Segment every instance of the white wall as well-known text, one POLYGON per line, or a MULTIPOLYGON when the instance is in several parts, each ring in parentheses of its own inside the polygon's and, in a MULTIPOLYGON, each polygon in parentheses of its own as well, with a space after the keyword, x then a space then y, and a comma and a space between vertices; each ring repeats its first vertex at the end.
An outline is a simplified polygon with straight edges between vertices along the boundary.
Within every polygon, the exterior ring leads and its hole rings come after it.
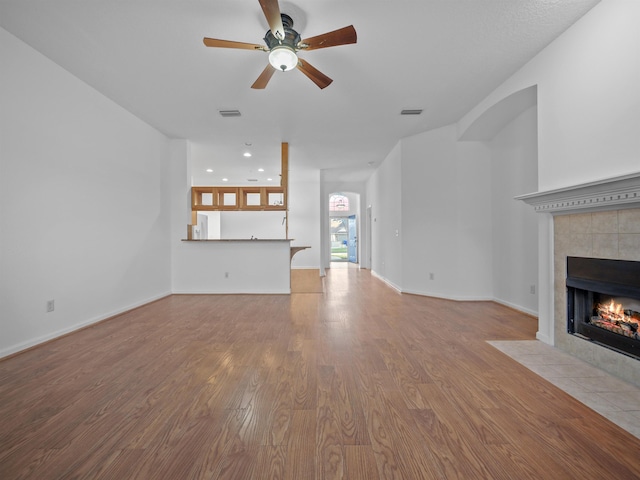
POLYGON ((402 216, 403 281, 401 285, 403 291, 433 295, 450 296, 455 288, 457 273, 454 259, 457 247, 456 181, 457 181, 455 133, 454 127, 445 127, 402 139, 402 216))
MULTIPOLYGON (((320 173, 318 169, 312 172, 299 172, 295 167, 290 170, 289 181, 289 238, 293 239, 291 246, 310 246, 311 248, 299 252, 293 257, 291 265, 295 269, 320 269, 321 261, 321 238, 320 173)), ((294 163, 296 158, 291 157, 289 162, 294 163)))
POLYGON ((286 228, 283 220, 286 215, 286 211, 222 211, 220 214, 220 238, 225 239, 248 239, 252 238, 267 239, 282 239, 286 238, 286 228))
POLYGON ((173 293, 219 294, 230 293, 263 294, 290 294, 290 244, 287 240, 275 241, 260 241, 244 240, 242 241, 195 242, 182 242, 176 249, 176 263, 172 273, 173 281, 173 293))
POLYGON ((522 202, 513 199, 516 195, 537 191, 537 108, 533 106, 512 121, 488 143, 491 153, 491 167, 492 187, 491 209, 493 213, 493 294, 496 300, 532 314, 537 313, 537 286, 538 282, 537 253, 538 248, 537 217, 532 208, 522 202), (530 293, 532 285, 536 293, 530 293))
POLYGON ((608 0, 602 2, 538 56, 526 70, 536 77, 540 107, 539 114, 539 182, 542 190, 640 171, 640 95, 637 90, 640 83, 640 2, 633 0, 608 0))
POLYGON ((383 232, 391 230, 393 234, 385 236, 379 232, 374 238, 374 266, 397 250, 394 240, 400 238, 403 265, 398 279, 392 283, 404 292, 462 300, 483 300, 494 299, 518 309, 535 314, 537 297, 529 292, 531 285, 537 286, 537 261, 534 253, 537 247, 537 217, 513 197, 537 188, 536 111, 534 105, 510 122, 490 141, 458 141, 457 126, 451 125, 405 138, 369 182, 372 205, 394 203, 388 199, 399 193, 401 197, 401 209, 389 212, 390 217, 402 219, 398 238, 392 228, 383 228, 383 232), (400 175, 401 189, 389 180, 395 175, 400 175), (392 162, 400 157, 401 169, 396 165, 390 170, 392 162))
POLYGON ((458 142, 456 146, 457 158, 456 196, 457 220, 457 242, 455 256, 457 260, 457 272, 456 285, 453 285, 452 297, 461 300, 487 300, 493 298, 492 272, 497 259, 493 256, 491 247, 493 239, 492 228, 493 222, 498 220, 491 208, 491 192, 501 188, 491 176, 491 163, 490 152, 482 142, 458 142))
POLYGON ((640 16, 640 2, 633 0, 608 0, 599 3, 581 19, 521 69, 497 88, 461 120, 462 130, 493 105, 514 92, 533 85, 538 85, 538 186, 541 191, 637 172, 640 168, 640 97, 638 90, 640 79, 640 31, 637 27, 640 16))
POLYGON ((400 290, 402 285, 403 250, 402 239, 402 150, 400 141, 392 150, 367 182, 367 203, 371 205, 372 213, 372 247, 372 262, 371 269, 373 274, 378 276, 396 289, 400 290))
POLYGON ((402 291, 458 299, 491 299, 491 221, 490 198, 491 185, 489 156, 485 147, 477 142, 458 143, 456 126, 449 126, 402 139, 402 172, 403 276, 402 291))
POLYGON ((9 354, 170 293, 168 190, 168 142, 165 137, 4 30, 0 29, 0 63, 3 67, 0 96, 0 357, 9 354), (55 311, 46 313, 46 302, 55 299, 55 311))

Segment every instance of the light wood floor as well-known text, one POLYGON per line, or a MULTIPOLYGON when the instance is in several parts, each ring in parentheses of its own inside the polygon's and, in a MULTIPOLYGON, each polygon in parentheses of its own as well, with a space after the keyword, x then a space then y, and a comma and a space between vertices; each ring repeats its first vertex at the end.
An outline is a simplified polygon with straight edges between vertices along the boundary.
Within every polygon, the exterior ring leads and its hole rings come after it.
POLYGON ((350 268, 330 270, 324 281, 325 293, 264 296, 172 296, 0 362, 0 479, 62 479, 290 479, 294 480, 331 479, 627 479, 640 478, 640 441, 489 345, 486 340, 533 339, 537 321, 494 303, 460 303, 397 293, 366 272, 350 268))
POLYGON ((319 269, 293 269, 291 272, 291 278, 290 280, 292 293, 323 293, 324 290, 323 285, 323 277, 320 278, 319 269))

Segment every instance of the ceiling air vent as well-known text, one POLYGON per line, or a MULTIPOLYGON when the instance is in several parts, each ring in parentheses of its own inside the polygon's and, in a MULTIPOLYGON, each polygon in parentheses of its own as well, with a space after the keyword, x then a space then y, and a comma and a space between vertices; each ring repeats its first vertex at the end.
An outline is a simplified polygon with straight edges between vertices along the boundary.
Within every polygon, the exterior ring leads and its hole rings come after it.
POLYGON ((219 112, 222 117, 237 117, 241 116, 241 114, 239 110, 220 110, 219 112))
POLYGON ((246 180, 249 182, 257 182, 258 180, 259 179, 250 178, 246 180))
POLYGON ((421 114, 423 110, 421 109, 404 109, 401 111, 401 115, 419 115, 421 114))

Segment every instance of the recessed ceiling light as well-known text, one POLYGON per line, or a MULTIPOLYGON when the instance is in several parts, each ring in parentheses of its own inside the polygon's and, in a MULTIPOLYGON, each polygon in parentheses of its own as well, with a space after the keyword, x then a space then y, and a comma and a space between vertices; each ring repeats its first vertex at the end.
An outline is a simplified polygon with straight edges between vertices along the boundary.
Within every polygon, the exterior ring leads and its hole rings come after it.
POLYGON ((259 168, 258 171, 260 172, 264 172, 264 169, 263 168, 259 168))
POLYGON ((207 171, 205 172, 212 173, 213 171, 213 169, 209 168, 205 170, 207 171))
POLYGON ((245 157, 250 157, 253 155, 249 152, 246 152, 242 155, 245 157))
POLYGON ((222 180, 223 182, 227 182, 228 180, 228 178, 223 178, 222 180))
POLYGON ((272 181, 272 178, 267 178, 267 181, 272 181))

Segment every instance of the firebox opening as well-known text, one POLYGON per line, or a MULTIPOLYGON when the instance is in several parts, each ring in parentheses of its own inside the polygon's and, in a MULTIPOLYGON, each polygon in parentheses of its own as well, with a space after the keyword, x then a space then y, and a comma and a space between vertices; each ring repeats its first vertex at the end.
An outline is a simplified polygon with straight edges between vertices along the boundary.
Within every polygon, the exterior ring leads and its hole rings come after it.
POLYGON ((567 257, 567 306, 568 332, 575 335, 640 360, 640 262, 572 257, 567 257))
POLYGON ((607 330, 633 338, 640 339, 640 335, 638 331, 640 320, 640 303, 634 299, 619 297, 615 298, 601 295, 594 295, 594 310, 590 322, 591 324, 607 330))

